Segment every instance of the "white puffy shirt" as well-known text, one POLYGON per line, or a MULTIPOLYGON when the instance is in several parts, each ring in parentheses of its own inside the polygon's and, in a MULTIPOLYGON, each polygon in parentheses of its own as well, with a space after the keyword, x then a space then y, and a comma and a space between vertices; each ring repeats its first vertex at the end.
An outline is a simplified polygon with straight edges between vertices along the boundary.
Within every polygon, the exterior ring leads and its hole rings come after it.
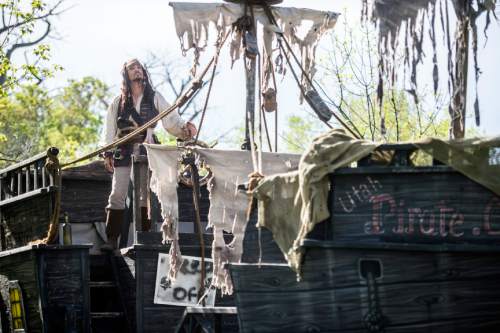
MULTIPOLYGON (((113 101, 109 107, 107 112, 105 134, 105 143, 108 144, 114 141, 117 133, 117 113, 119 108, 120 96, 119 94, 113 101)), ((183 128, 186 123, 180 116, 177 110, 175 110, 162 119, 162 124, 165 130, 172 135, 183 139, 185 135, 183 128)), ((171 106, 159 92, 155 92, 154 100, 154 104, 159 113, 171 106)), ((135 106, 135 111, 140 114, 140 107, 143 95, 141 95, 137 100, 135 106)))

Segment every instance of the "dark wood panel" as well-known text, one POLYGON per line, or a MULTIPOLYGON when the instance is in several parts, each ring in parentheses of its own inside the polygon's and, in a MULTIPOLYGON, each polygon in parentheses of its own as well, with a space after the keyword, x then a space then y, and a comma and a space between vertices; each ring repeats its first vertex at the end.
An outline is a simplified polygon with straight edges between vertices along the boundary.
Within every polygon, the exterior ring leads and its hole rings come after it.
MULTIPOLYGON (((0 253, 0 273, 3 277, 1 281, 18 280, 23 293, 29 332, 61 332, 65 330, 72 330, 76 332, 89 332, 89 306, 88 283, 89 278, 88 263, 88 251, 89 247, 81 246, 64 247, 60 246, 28 246, 12 251, 0 253)), ((6 297, 5 293, 7 290, 2 286, 2 299, 6 297)))
POLYGON ((181 307, 169 306, 164 305, 157 308, 151 308, 149 307, 144 309, 144 313, 146 320, 145 320, 142 332, 159 332, 166 333, 175 332, 175 328, 179 323, 185 308, 181 307))
POLYGON ((382 282, 387 283, 421 281, 437 281, 468 280, 477 278, 500 279, 500 271, 497 266, 500 259, 500 254, 490 253, 469 253, 465 252, 459 253, 426 253, 383 250, 355 249, 339 249, 328 251, 322 251, 318 249, 313 249, 307 252, 305 259, 308 269, 303 272, 304 280, 335 278, 335 286, 347 286, 357 282, 360 275, 360 261, 373 261, 380 262, 382 269, 382 282))
MULTIPOLYGON (((72 168, 63 172, 61 205, 61 221, 63 221, 64 213, 68 213, 70 221, 75 223, 82 222, 105 222, 105 209, 111 189, 111 183, 112 175, 105 170, 101 161, 94 162, 78 167, 72 168)), ((192 200, 192 189, 180 183, 178 189, 179 211, 179 221, 188 222, 194 222, 194 209, 192 200)), ((201 222, 206 223, 209 209, 209 194, 205 185, 200 188, 201 195, 200 206, 200 212, 201 222)), ((157 211, 151 214, 154 216, 161 216, 160 207, 157 211)))
MULTIPOLYGON (((137 332, 174 332, 176 326, 179 322, 182 316, 185 307, 177 306, 154 304, 154 296, 158 258, 158 253, 168 253, 169 246, 137 245, 132 249, 135 260, 136 294, 137 332)), ((180 239, 181 251, 183 255, 192 256, 199 256, 199 250, 197 234, 181 234, 180 239)), ((234 306, 234 299, 230 297, 221 298, 219 295, 216 300, 216 305, 234 306)), ((211 235, 204 234, 206 244, 211 245, 211 235)), ((207 246, 205 251, 207 258, 211 258, 211 247, 207 246)), ((227 327, 235 327, 235 321, 228 322, 227 327)))
POLYGON ((63 179, 61 197, 61 215, 60 222, 63 222, 66 213, 71 223, 76 223, 105 222, 106 218, 105 209, 111 189, 111 182, 103 180, 95 180, 63 179))
POLYGON ((500 198, 487 189, 458 173, 453 171, 436 173, 420 172, 416 168, 413 172, 389 173, 370 173, 368 168, 364 168, 367 173, 342 173, 331 177, 333 189, 330 199, 332 238, 337 241, 376 242, 451 243, 483 243, 500 244, 500 198))
POLYGON ((42 318, 39 306, 39 292, 36 275, 35 257, 30 249, 13 254, 4 255, 0 256, 0 280, 1 282, 0 287, 1 297, 4 303, 8 306, 9 295, 8 292, 8 280, 18 280, 22 290, 25 304, 26 316, 28 328, 30 332, 42 332, 42 318))
POLYGON ((241 262, 248 263, 256 263, 260 261, 267 263, 285 263, 286 261, 282 253, 274 239, 271 231, 265 228, 260 229, 256 227, 257 219, 256 209, 252 214, 252 215, 246 226, 243 244, 243 250, 241 262))
POLYGON ((137 286, 135 274, 135 259, 125 256, 115 256, 114 259, 116 263, 118 270, 120 291, 124 301, 129 322, 130 322, 131 327, 136 327, 136 290, 137 286))
POLYGON ((18 248, 25 245, 29 242, 38 239, 42 239, 47 235, 51 212, 51 208, 52 194, 47 194, 26 200, 22 202, 10 205, 7 207, 2 207, 2 217, 5 229, 6 249, 18 248))
POLYGON ((111 184, 112 174, 106 171, 102 161, 95 161, 88 164, 68 169, 63 171, 62 176, 61 207, 61 215, 60 222, 64 222, 65 212, 68 216, 71 223, 77 223, 104 222, 106 219, 105 209, 111 189, 111 184))
POLYGON ((238 308, 242 332, 278 332, 282 331, 299 332, 307 331, 322 332, 348 332, 367 331, 367 325, 376 323, 388 332, 413 332, 466 332, 490 329, 498 324, 498 314, 500 310, 500 292, 495 284, 500 278, 500 255, 495 253, 441 252, 425 252, 379 249, 338 248, 308 248, 304 263, 302 280, 297 282, 295 273, 285 266, 266 264, 261 265, 251 264, 229 265, 235 288, 235 300, 238 308), (468 317, 475 320, 461 320, 468 317), (369 313, 373 319, 369 322, 369 313))
POLYGON ((40 292, 40 305, 42 309, 46 332, 63 332, 67 331, 84 332, 90 332, 90 306, 89 283, 90 276, 89 271, 89 256, 88 251, 91 246, 47 246, 41 245, 36 248, 38 285, 40 292))
MULTIPOLYGON (((191 222, 195 221, 194 216, 194 209, 192 193, 192 189, 180 183, 177 191, 179 204, 179 221, 186 222, 191 222)), ((208 215, 210 203, 209 200, 209 193, 206 185, 200 187, 200 192, 201 196, 199 204, 200 204, 200 220, 203 224, 208 222, 208 215)))

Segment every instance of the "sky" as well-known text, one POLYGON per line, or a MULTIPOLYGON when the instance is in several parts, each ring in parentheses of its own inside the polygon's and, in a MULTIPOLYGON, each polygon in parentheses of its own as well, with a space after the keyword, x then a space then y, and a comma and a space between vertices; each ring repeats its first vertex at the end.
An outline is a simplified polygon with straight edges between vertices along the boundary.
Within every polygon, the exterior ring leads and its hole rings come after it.
MULTIPOLYGON (((62 86, 68 78, 76 79, 90 75, 99 78, 112 87, 112 91, 117 94, 119 90, 121 66, 125 60, 135 57, 145 61, 151 53, 166 59, 172 59, 189 64, 190 60, 183 57, 175 30, 173 19, 173 11, 166 0, 67 0, 65 4, 69 9, 54 22, 60 38, 51 41, 53 53, 53 61, 66 69, 48 84, 54 87, 62 86)), ((241 62, 235 64, 231 71, 228 50, 221 52, 219 74, 215 81, 206 122, 201 134, 201 139, 210 141, 222 134, 243 126, 245 87, 244 73, 241 62)), ((484 39, 481 34, 479 57, 483 72, 479 84, 483 125, 479 129, 480 134, 495 135, 500 134, 500 114, 496 97, 500 91, 500 67, 497 62, 500 57, 500 23, 492 22, 488 44, 482 49, 484 39)), ((282 5, 340 12, 345 14, 350 23, 359 24, 361 1, 345 0, 285 0, 282 5)), ((304 106, 298 106, 298 90, 291 78, 287 76, 278 90, 279 122, 281 131, 288 115, 308 112, 304 106)), ((209 50, 202 55, 202 65, 213 55, 209 50)), ((159 90, 164 96, 173 101, 173 96, 166 90, 159 90)), ((468 97, 469 110, 472 110, 473 97, 468 97)), ((318 47, 318 57, 321 57, 322 48, 318 47)), ((187 71, 179 75, 188 77, 187 71)), ((214 2, 198 0, 195 2, 214 2)))

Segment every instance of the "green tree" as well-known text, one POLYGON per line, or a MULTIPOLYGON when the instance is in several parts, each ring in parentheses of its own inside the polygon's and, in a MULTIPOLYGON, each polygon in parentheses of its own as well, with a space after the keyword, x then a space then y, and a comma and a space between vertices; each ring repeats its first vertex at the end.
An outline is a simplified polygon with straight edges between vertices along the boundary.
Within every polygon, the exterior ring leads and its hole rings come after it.
POLYGON ((0 95, 8 94, 16 87, 23 83, 30 82, 38 84, 58 71, 62 69, 59 65, 50 64, 50 45, 42 42, 53 33, 53 26, 51 20, 62 12, 61 7, 63 0, 46 2, 39 0, 1 0, 0 5, 1 18, 0 23, 0 95), (21 64, 15 63, 12 56, 24 49, 25 63, 21 64))
POLYGON ((109 87, 100 80, 90 77, 86 77, 80 80, 70 80, 67 86, 51 94, 41 87, 34 85, 22 86, 20 90, 10 96, 0 97, 0 106, 3 110, 0 114, 0 158, 11 160, 22 160, 42 151, 51 145, 60 148, 60 159, 64 161, 74 158, 78 155, 95 149, 99 141, 103 115, 107 106, 105 101, 110 99, 109 87))
MULTIPOLYGON (((365 139, 386 142, 413 141, 429 136, 440 137, 446 137, 449 129, 449 122, 444 118, 438 118, 436 113, 424 114, 417 109, 404 91, 395 91, 390 94, 390 98, 385 98, 381 112, 374 112, 370 110, 365 97, 349 98, 343 102, 357 114, 366 116, 365 118, 359 117, 352 117, 351 121, 361 133, 365 139), (380 115, 384 115, 385 132, 378 129, 376 125, 380 123, 380 115)), ((287 151, 301 153, 306 149, 313 138, 328 130, 321 121, 311 114, 303 116, 292 115, 287 118, 287 128, 283 137, 287 151)), ((376 96, 370 96, 374 101, 376 96)))
MULTIPOLYGON (((376 31, 369 26, 352 27, 346 19, 347 15, 343 15, 342 24, 331 36, 331 42, 326 55, 318 59, 319 80, 324 89, 320 89, 324 102, 352 129, 356 129, 364 139, 388 142, 409 141, 431 136, 446 138, 449 133, 447 115, 449 96, 446 92, 433 92, 432 87, 420 85, 418 91, 406 87, 392 88, 384 86, 384 98, 381 106, 377 98, 379 80, 378 73, 379 62, 376 41, 376 31)), ((302 152, 318 134, 329 130, 316 118, 309 114, 305 116, 294 115, 288 118, 287 130, 281 135, 289 151, 302 152)), ((397 58, 395 68, 404 68, 397 58)))
POLYGON ((309 115, 305 116, 292 115, 287 118, 287 129, 285 133, 282 138, 285 144, 285 150, 289 152, 296 153, 300 153, 304 151, 309 143, 314 137, 317 132, 317 128, 323 125, 317 120, 309 115))

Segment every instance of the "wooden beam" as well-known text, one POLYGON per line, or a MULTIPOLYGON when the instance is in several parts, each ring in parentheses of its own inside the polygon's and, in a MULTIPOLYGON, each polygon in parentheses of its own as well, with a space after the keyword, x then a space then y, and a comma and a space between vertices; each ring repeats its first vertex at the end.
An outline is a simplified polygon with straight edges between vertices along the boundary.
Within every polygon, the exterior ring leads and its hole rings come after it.
POLYGON ((131 171, 132 176, 133 192, 132 198, 133 202, 132 204, 133 210, 133 218, 132 218, 134 234, 134 244, 137 244, 137 232, 142 231, 141 224, 141 220, 140 197, 140 187, 141 181, 140 170, 141 164, 140 166, 140 161, 136 155, 132 155, 132 173, 131 171))
POLYGON ((29 164, 31 164, 41 159, 46 158, 47 154, 46 152, 43 152, 23 161, 19 162, 1 170, 0 169, 0 174, 3 174, 16 169, 20 168, 29 164))
POLYGON ((3 207, 13 203, 17 203, 18 202, 41 194, 50 193, 55 191, 57 187, 55 186, 49 186, 51 187, 42 188, 35 190, 19 195, 10 198, 6 200, 1 201, 0 203, 0 207, 3 207))

